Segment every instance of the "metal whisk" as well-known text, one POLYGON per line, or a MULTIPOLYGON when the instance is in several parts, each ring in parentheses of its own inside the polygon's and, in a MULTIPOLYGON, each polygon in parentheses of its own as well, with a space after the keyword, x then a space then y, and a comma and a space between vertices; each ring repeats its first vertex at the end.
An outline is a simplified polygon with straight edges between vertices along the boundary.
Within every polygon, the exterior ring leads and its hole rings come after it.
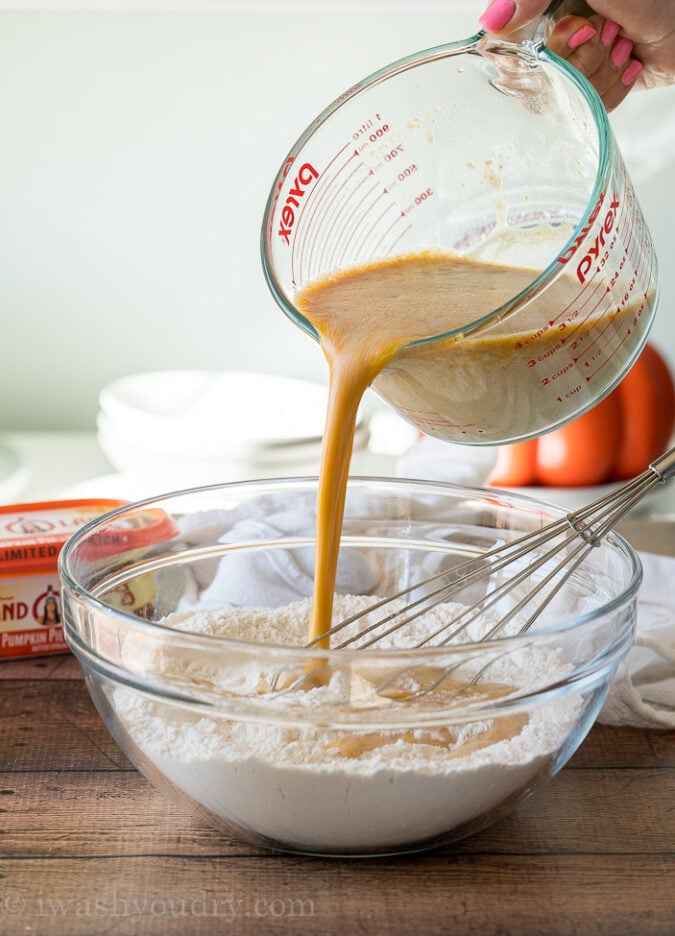
MULTIPOLYGON (((407 648, 413 650, 429 645, 436 647, 448 646, 488 609, 499 612, 497 622, 480 637, 481 642, 497 637, 517 617, 516 628, 511 633, 522 634, 531 627, 592 549, 597 546, 619 521, 658 484, 667 483, 675 474, 675 448, 671 448, 656 460, 640 475, 586 506, 540 528, 464 561, 450 569, 416 582, 335 625, 327 632, 331 640, 331 649, 355 648, 362 649, 375 645, 391 634, 402 629, 439 604, 450 602, 471 586, 481 586, 483 591, 481 599, 466 606, 455 616, 407 648), (332 638, 378 610, 383 614, 337 643, 332 638), (516 598, 504 614, 499 606, 516 592, 516 598), (415 597, 401 608, 399 599, 421 591, 421 595, 415 597), (542 578, 533 584, 530 576, 541 569, 542 578)), ((444 681, 457 664, 443 670, 433 682, 405 697, 426 694, 444 681)), ((281 691, 298 688, 309 678, 305 674, 281 691)), ((468 685, 476 684, 482 675, 483 670, 473 675, 468 685)), ((395 677, 374 689, 380 693, 395 677)), ((322 638, 318 638, 307 647, 316 646, 322 638)))

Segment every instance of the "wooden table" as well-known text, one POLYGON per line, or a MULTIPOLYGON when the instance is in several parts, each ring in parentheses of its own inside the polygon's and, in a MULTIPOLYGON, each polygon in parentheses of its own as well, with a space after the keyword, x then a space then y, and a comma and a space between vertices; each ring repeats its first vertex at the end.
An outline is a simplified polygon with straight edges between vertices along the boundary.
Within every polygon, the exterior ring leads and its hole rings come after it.
MULTIPOLYGON (((675 934, 675 733, 596 726, 569 765, 547 786, 512 815, 490 829, 452 847, 410 858, 369 860, 319 860, 272 853, 215 832, 155 792, 116 748, 89 700, 75 661, 70 656, 0 663, 0 933, 6 936, 121 934, 255 934, 259 933, 408 934, 455 936, 641 936, 675 934)), ((672 525, 663 542, 672 545, 672 525)))

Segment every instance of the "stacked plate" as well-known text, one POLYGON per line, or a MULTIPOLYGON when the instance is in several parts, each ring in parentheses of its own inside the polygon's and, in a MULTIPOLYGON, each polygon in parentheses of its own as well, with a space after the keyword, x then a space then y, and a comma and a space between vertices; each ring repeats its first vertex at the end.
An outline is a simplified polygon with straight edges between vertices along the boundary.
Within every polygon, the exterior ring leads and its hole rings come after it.
MULTIPOLYGON (((320 384, 272 375, 241 372, 167 371, 134 375, 117 380, 100 391, 97 425, 99 446, 117 471, 151 476, 171 485, 215 483, 236 480, 318 474, 328 390, 320 384)), ((368 447, 368 428, 360 419, 353 448, 356 453, 368 447)))

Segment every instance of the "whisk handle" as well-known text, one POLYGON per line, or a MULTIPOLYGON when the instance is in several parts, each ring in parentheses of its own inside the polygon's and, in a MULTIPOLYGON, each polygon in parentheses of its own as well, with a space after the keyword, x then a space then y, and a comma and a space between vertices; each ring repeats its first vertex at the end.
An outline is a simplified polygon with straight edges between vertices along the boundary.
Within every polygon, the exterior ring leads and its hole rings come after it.
POLYGON ((663 482, 669 481, 675 474, 675 447, 673 447, 653 461, 649 466, 652 471, 658 475, 659 479, 663 482))

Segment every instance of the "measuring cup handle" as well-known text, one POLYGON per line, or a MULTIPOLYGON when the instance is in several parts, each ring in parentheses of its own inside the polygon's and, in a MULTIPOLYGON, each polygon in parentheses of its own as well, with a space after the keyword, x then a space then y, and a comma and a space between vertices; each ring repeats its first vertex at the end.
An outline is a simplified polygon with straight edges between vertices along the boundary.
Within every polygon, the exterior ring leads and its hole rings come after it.
POLYGON ((545 12, 534 21, 529 23, 521 29, 509 35, 508 40, 512 42, 527 43, 536 46, 544 45, 556 23, 566 15, 577 15, 586 17, 593 15, 594 11, 585 0, 552 0, 545 12))

